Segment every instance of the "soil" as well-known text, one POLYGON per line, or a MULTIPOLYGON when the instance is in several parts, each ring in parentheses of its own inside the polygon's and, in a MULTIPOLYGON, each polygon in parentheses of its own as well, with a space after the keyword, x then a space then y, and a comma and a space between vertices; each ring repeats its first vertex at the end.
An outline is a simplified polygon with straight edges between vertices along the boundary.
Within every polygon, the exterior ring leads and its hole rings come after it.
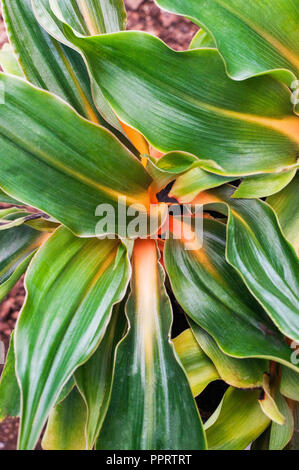
MULTIPOLYGON (((166 42, 169 46, 177 50, 187 49, 193 36, 199 28, 186 19, 162 11, 156 6, 152 0, 125 0, 128 13, 128 29, 146 31, 156 35, 166 42)), ((5 299, 0 305, 0 341, 4 341, 6 352, 8 347, 10 334, 13 329, 23 302, 25 293, 23 285, 23 279, 21 279, 5 299)), ((16 449, 18 426, 18 419, 9 418, 0 424, 0 450, 12 450, 16 449)), ((0 48, 4 42, 8 42, 2 17, 0 11, 0 48)), ((205 415, 205 409, 208 405, 204 393, 199 403, 203 415, 205 415)), ((0 363, 0 374, 2 371, 3 366, 0 363)), ((216 396, 215 407, 219 399, 216 396)), ((6 205, 0 204, 0 208, 6 205)), ((223 393, 221 386, 221 393, 223 393)))

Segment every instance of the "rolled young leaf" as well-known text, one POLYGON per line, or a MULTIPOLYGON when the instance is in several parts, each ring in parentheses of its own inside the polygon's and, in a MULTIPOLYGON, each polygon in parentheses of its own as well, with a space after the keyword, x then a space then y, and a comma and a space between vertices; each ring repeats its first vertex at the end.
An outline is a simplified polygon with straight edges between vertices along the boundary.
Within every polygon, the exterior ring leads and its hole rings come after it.
POLYGON ((204 425, 206 432, 209 450, 243 450, 267 428, 271 420, 262 412, 258 403, 259 390, 241 390, 230 387, 226 392, 222 401, 215 413, 217 418, 211 417, 204 425))
POLYGON ((130 325, 128 333, 117 348, 115 371, 109 408, 97 442, 97 449, 147 450, 178 449, 204 449, 206 445, 201 421, 185 374, 181 366, 177 361, 173 346, 169 338, 172 319, 171 305, 164 286, 164 276, 158 262, 155 240, 136 240, 133 253, 133 266, 132 289, 126 309, 130 325))
POLYGON ((212 35, 220 52, 226 63, 228 74, 236 80, 241 80, 270 71, 274 71, 278 77, 289 83, 299 74, 299 34, 298 29, 299 15, 298 0, 172 0, 155 0, 158 5, 174 13, 186 16, 205 29, 212 35), (227 33, 233 31, 234 35, 227 33))
POLYGON ((76 383, 86 404, 87 408, 86 437, 88 449, 92 449, 104 420, 109 404, 112 379, 113 378, 115 349, 118 343, 124 334, 126 323, 124 312, 124 300, 121 303, 115 306, 112 313, 112 317, 104 337, 101 342, 97 350, 87 362, 77 369, 75 373, 76 383))
POLYGON ((63 31, 70 41, 81 50, 85 57, 92 75, 112 107, 121 120, 140 131, 155 148, 163 152, 182 150, 198 156, 202 168, 218 174, 236 176, 279 171, 296 166, 299 144, 298 134, 299 120, 292 112, 291 95, 286 86, 269 76, 258 77, 242 82, 235 82, 227 77, 222 60, 217 51, 212 49, 200 49, 178 52, 171 50, 160 40, 146 33, 130 31, 93 37, 79 38, 64 24, 63 31), (159 69, 155 66, 159 59, 159 69))
POLYGON ((210 382, 221 379, 213 363, 200 347, 195 338, 191 330, 187 329, 174 339, 173 342, 178 356, 186 372, 192 391, 194 397, 200 394, 207 386, 210 382))
POLYGON ((269 367, 268 361, 256 359, 238 359, 225 355, 211 336, 190 319, 189 320, 194 336, 205 353, 210 358, 217 370, 222 380, 235 387, 244 389, 247 388, 257 388, 263 385, 263 381, 264 373, 268 371, 269 367))
POLYGON ((167 240, 164 252, 164 259, 166 268, 174 294, 188 316, 211 335, 225 354, 238 358, 244 358, 255 357, 275 360, 297 370, 299 368, 291 362, 291 350, 285 341, 284 337, 270 320, 262 308, 250 293, 237 272, 225 261, 225 250, 226 240, 225 225, 215 221, 204 219, 203 246, 190 250, 185 242, 171 238, 167 240))
POLYGON ((0 125, 0 155, 1 159, 0 178, 0 186, 11 195, 30 205, 40 208, 68 227, 75 233, 83 237, 100 235, 104 233, 121 233, 126 236, 127 225, 135 216, 128 216, 128 221, 114 216, 122 211, 126 212, 128 206, 141 204, 144 210, 139 212, 145 214, 150 205, 147 189, 151 182, 151 178, 138 160, 107 130, 83 119, 61 100, 46 92, 40 90, 17 78, 0 74, 0 81, 5 87, 5 104, 1 106, 0 125), (112 210, 111 224, 106 228, 96 224, 100 221, 96 215, 97 206, 104 203, 111 206, 100 206, 100 216, 103 211, 112 210))
POLYGON ((63 227, 57 230, 42 247, 27 273, 25 281, 27 297, 16 327, 15 342, 17 376, 21 387, 22 403, 21 423, 19 441, 19 449, 30 449, 34 447, 50 410, 55 403, 63 386, 71 376, 76 368, 84 363, 96 349, 104 334, 109 322, 113 305, 121 300, 124 295, 129 280, 130 272, 126 251, 115 266, 115 259, 119 244, 116 240, 81 239, 74 237, 70 231, 63 227))
POLYGON ((49 419, 45 433, 42 440, 42 448, 45 450, 87 450, 87 443, 85 433, 85 429, 87 417, 86 406, 82 397, 76 387, 75 387, 66 398, 52 410, 49 419))

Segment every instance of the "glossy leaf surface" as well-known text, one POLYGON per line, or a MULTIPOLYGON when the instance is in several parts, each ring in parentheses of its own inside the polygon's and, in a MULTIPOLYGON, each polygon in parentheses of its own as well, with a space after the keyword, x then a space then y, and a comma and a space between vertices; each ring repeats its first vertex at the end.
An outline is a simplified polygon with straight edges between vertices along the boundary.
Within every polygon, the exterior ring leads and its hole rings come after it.
POLYGON ((298 192, 299 184, 299 171, 288 186, 278 193, 268 198, 267 201, 273 208, 277 215, 283 232, 289 241, 294 247, 299 255, 299 190, 298 192))
MULTIPOLYGON (((200 159, 202 168, 220 174, 232 176, 269 172, 296 165, 298 152, 298 138, 299 120, 292 112, 292 106, 289 92, 285 86, 269 76, 259 77, 241 82, 235 82, 228 78, 225 72, 223 63, 217 51, 212 49, 200 49, 181 52, 176 52, 170 49, 158 39, 145 33, 133 32, 125 32, 86 38, 78 38, 69 32, 68 38, 84 53, 91 73, 114 110, 121 120, 140 131, 154 147, 163 152, 179 150, 194 154, 200 159), (155 64, 158 56, 160 65, 158 69, 155 64)), ((64 31, 68 34, 66 26, 64 31)))
POLYGON ((155 0, 158 5, 175 13, 187 16, 200 26, 202 26, 210 32, 215 40, 216 44, 226 63, 227 71, 231 77, 240 80, 272 70, 279 72, 279 76, 288 81, 299 75, 299 34, 298 30, 299 14, 299 6, 297 0, 171 0, 155 0), (227 33, 233 31, 233 35, 227 33))

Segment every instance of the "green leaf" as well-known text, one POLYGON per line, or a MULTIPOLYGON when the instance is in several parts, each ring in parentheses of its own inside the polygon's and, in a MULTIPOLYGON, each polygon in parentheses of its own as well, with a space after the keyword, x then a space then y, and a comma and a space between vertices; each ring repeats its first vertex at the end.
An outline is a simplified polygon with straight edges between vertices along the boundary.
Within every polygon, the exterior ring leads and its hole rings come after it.
POLYGON ((189 49, 204 48, 215 48, 216 46, 215 42, 212 36, 208 33, 202 29, 200 29, 194 36, 190 44, 189 49))
POLYGON ((54 233, 39 251, 26 275, 25 283, 27 291, 27 297, 16 328, 16 369, 22 392, 22 415, 19 442, 20 449, 30 449, 34 447, 51 408, 55 403, 62 388, 77 367, 83 364, 93 353, 103 337, 110 319, 113 305, 121 300, 124 295, 129 278, 130 272, 126 253, 115 267, 114 262, 119 244, 116 240, 79 239, 75 237, 63 226, 54 233))
POLYGON ((252 451, 261 450, 269 450, 269 444, 271 428, 271 424, 257 439, 253 441, 250 447, 251 452, 252 451))
POLYGON ((50 4, 53 10, 67 23, 77 32, 84 36, 92 36, 124 30, 126 29, 126 12, 123 0, 70 0, 50 0, 50 4))
POLYGON ((173 51, 157 38, 145 33, 130 31, 93 37, 79 38, 64 23, 62 27, 65 36, 83 52, 89 67, 90 72, 113 109, 122 121, 141 132, 156 149, 165 152, 181 150, 198 156, 201 168, 218 174, 234 176, 273 172, 294 167, 297 163, 299 143, 298 137, 299 119, 293 114, 289 91, 286 86, 269 76, 258 77, 242 82, 235 82, 228 78, 221 58, 217 51, 212 49, 199 49, 180 52, 173 51), (159 60, 159 67, 155 66, 159 60))
POLYGON ((299 374, 294 371, 282 366, 281 371, 281 376, 280 393, 284 396, 292 400, 297 401, 299 402, 299 374))
POLYGON ((5 297, 16 283, 27 268, 37 248, 47 239, 48 235, 35 230, 27 226, 23 225, 9 230, 0 231, 0 302, 5 297))
POLYGON ((289 82, 299 75, 299 34, 298 30, 299 16, 298 0, 182 0, 155 0, 158 5, 170 11, 187 17, 211 33, 221 54, 225 61, 228 73, 234 79, 241 80, 273 70, 278 77, 289 82))
MULTIPOLYGON (((1 106, 0 125, 0 155, 1 159, 0 178, 0 186, 11 195, 30 205, 37 207, 54 217, 80 236, 93 236, 108 233, 121 233, 126 236, 127 221, 116 221, 113 213, 110 219, 114 223, 107 228, 97 225, 99 220, 96 214, 97 205, 105 203, 111 204, 110 210, 118 212, 133 204, 144 204, 143 214, 146 218, 146 211, 149 207, 149 198, 147 188, 151 182, 151 178, 138 160, 108 131, 85 120, 59 99, 46 92, 39 90, 20 79, 0 74, 0 82, 5 85, 6 104, 1 106), (118 204, 118 197, 122 198, 118 204)), ((135 217, 129 216, 128 222, 135 217)))
POLYGON ((239 273, 250 290, 266 311, 278 328, 287 336, 295 340, 299 340, 299 261, 293 249, 286 240, 282 233, 275 214, 271 207, 263 201, 257 200, 239 200, 231 198, 233 188, 225 186, 213 190, 209 193, 216 203, 224 202, 229 209, 229 215, 227 231, 227 242, 226 255, 229 262, 239 273))
POLYGON ((260 175, 249 177, 244 178, 241 184, 235 192, 232 197, 237 198, 257 198, 266 197, 279 192, 280 191, 289 184, 294 177, 296 173, 296 169, 293 170, 275 174, 270 174, 260 175))
POLYGON ((222 401, 215 413, 216 418, 212 416, 204 425, 206 432, 209 450, 243 450, 266 429, 270 422, 269 418, 267 418, 261 410, 258 402, 259 390, 241 390, 230 387, 226 392, 222 401))
POLYGON ((130 325, 128 333, 117 348, 114 378, 109 408, 97 442, 97 449, 147 450, 178 449, 205 449, 205 439, 200 418, 185 374, 174 353, 174 348, 169 339, 172 317, 171 305, 164 286, 164 276, 161 268, 157 263, 156 243, 152 240, 136 240, 133 253, 133 269, 132 290, 126 309, 130 325), (177 432, 188 428, 193 432, 177 432))
POLYGON ((77 52, 61 44, 50 36, 39 25, 34 16, 31 5, 31 0, 3 0, 3 11, 9 37, 17 56, 22 69, 27 79, 36 86, 54 93, 65 100, 71 105, 81 114, 91 120, 98 122, 100 121, 93 104, 90 89, 90 83, 87 71, 84 62, 77 52))
MULTIPOLYGON (((100 34, 107 30, 107 32, 117 31, 125 26, 125 14, 122 0, 111 0, 103 2, 88 0, 60 0, 59 3, 48 0, 31 0, 35 15, 41 26, 57 40, 67 46, 76 50, 73 54, 80 52, 65 36, 61 27, 61 22, 52 10, 52 6, 60 18, 81 31, 83 35, 88 34, 90 28, 93 33, 100 34)), ((104 97, 102 92, 94 80, 92 76, 90 76, 92 94, 94 102, 99 112, 104 118, 113 128, 118 130, 118 136, 121 136, 122 129, 121 125, 112 110, 109 104, 104 97)), ((85 80, 85 84, 89 82, 85 80)))
POLYGON ((299 448, 299 403, 293 403, 293 407, 294 427, 294 432, 290 442, 289 443, 287 447, 287 450, 298 450, 299 448))
POLYGON ((278 193, 268 198, 267 202, 275 211, 278 217, 283 233, 299 254, 299 195, 298 191, 299 181, 299 171, 288 186, 278 193))
POLYGON ((13 50, 10 44, 6 43, 5 43, 0 50, 0 64, 4 72, 24 78, 24 75, 16 58, 13 52, 13 50))
POLYGON ((34 221, 42 218, 44 214, 38 213, 30 213, 25 210, 15 207, 7 209, 0 209, 0 231, 6 230, 15 227, 22 225, 27 222, 34 221))
POLYGON ((269 446, 269 450, 281 450, 285 448, 291 439, 294 431, 294 421, 292 413, 284 397, 277 390, 275 394, 275 401, 277 405, 280 412, 285 418, 285 425, 280 425, 274 422, 272 423, 271 428, 269 446))
POLYGON ((12 198, 8 195, 0 188, 0 201, 1 203, 17 205, 21 205, 23 204, 19 201, 16 201, 18 200, 12 198))
POLYGON ((76 387, 70 392, 70 393, 65 400, 56 406, 51 412, 45 433, 41 443, 44 450, 87 450, 87 444, 85 434, 85 428, 87 416, 86 410, 86 406, 82 397, 76 387))
POLYGON ((225 355, 211 336, 194 322, 189 320, 193 333, 200 346, 208 357, 210 358, 217 370, 222 380, 235 387, 244 389, 247 388, 256 388, 262 386, 264 373, 269 369, 268 361, 256 359, 238 359, 225 355))
POLYGON ((235 179, 234 177, 226 177, 205 171, 198 167, 195 167, 177 178, 168 196, 178 199, 182 203, 188 203, 192 201, 201 191, 222 185, 235 179))
POLYGON ((203 244, 202 248, 196 246, 191 250, 189 245, 183 241, 171 238, 166 241, 165 252, 165 264, 174 294, 188 316, 211 335, 224 353, 237 358, 246 358, 255 357, 274 360, 282 363, 292 368, 297 369, 290 359, 292 351, 285 341, 283 336, 272 323, 262 308, 250 293, 236 271, 225 261, 225 250, 226 240, 225 225, 212 220, 204 219, 203 244))
POLYGON ((20 410, 20 392, 15 373, 14 339, 12 333, 9 347, 4 368, 1 376, 0 383, 0 422, 4 419, 9 416, 15 417, 19 416, 20 410))
POLYGON ((194 397, 198 396, 207 386, 210 382, 220 379, 220 377, 213 363, 200 347, 195 338, 191 330, 187 329, 174 339, 173 342, 178 356, 186 372, 191 388, 194 397))
POLYGON ((125 319, 123 302, 115 306, 113 311, 111 320, 104 337, 101 342, 97 350, 89 360, 75 372, 75 379, 80 392, 83 397, 87 407, 87 413, 86 434, 88 450, 92 448, 95 442, 106 415, 109 404, 110 394, 114 368, 114 362, 115 348, 122 337, 124 332, 126 323, 125 319))
MULTIPOLYGON (((2 371, 0 382, 0 422, 8 416, 16 417, 20 416, 20 404, 21 399, 19 386, 17 380, 15 368, 14 338, 14 333, 12 331, 10 343, 3 372, 2 371)), ((75 384, 73 377, 70 378, 70 379, 62 389, 56 402, 56 405, 65 400, 73 388, 75 384)))
POLYGON ((63 387, 59 395, 57 400, 55 406, 59 404, 66 399, 71 392, 75 386, 75 381, 73 375, 63 387))

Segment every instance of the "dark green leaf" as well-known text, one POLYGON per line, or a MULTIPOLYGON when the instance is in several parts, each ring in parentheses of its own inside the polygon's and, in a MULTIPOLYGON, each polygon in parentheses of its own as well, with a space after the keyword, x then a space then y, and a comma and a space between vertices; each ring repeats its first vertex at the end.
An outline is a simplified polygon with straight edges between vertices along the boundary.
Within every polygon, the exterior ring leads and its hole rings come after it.
POLYGON ((78 366, 83 364, 95 350, 103 336, 109 322, 113 305, 121 300, 125 292, 129 277, 130 271, 126 254, 119 260, 117 267, 114 262, 119 244, 116 240, 76 239, 66 228, 60 228, 46 242, 36 256, 26 276, 25 283, 28 294, 17 325, 15 340, 16 345, 17 373, 22 391, 22 414, 19 443, 20 449, 29 449, 34 447, 50 410, 55 403, 62 388, 78 366))
POLYGON ((115 372, 110 403, 106 417, 97 442, 97 449, 147 450, 174 449, 205 449, 205 439, 200 418, 185 374, 174 353, 174 348, 169 339, 172 317, 171 305, 164 286, 164 276, 161 268, 157 263, 156 243, 152 240, 136 240, 133 253, 133 269, 132 292, 127 304, 127 313, 130 324, 129 332, 118 346, 115 367, 115 372), (189 429, 193 432, 177 432, 189 429))

